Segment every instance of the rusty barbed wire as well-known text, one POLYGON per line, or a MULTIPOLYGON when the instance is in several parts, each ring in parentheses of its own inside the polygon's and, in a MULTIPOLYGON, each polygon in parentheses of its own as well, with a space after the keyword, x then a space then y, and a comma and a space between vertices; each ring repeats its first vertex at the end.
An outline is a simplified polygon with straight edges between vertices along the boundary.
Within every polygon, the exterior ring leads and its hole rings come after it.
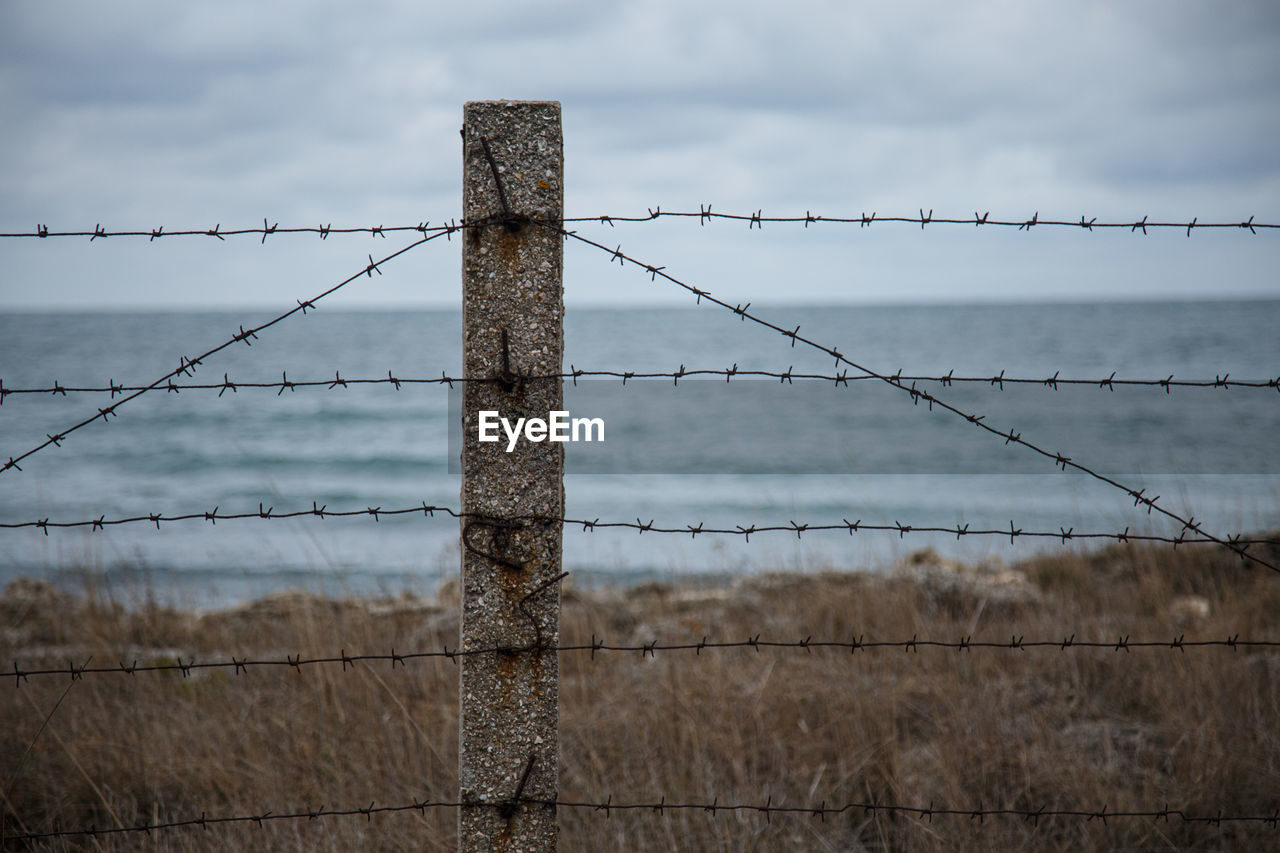
MULTIPOLYGON (((525 645, 497 645, 468 649, 443 647, 439 650, 398 651, 348 654, 344 647, 337 655, 309 657, 287 655, 284 659, 235 658, 200 661, 194 655, 184 662, 179 654, 174 662, 139 663, 137 658, 111 666, 78 665, 68 659, 66 665, 23 668, 15 659, 10 670, 0 672, 0 678, 13 679, 15 690, 32 678, 66 677, 75 682, 89 676, 159 673, 181 674, 184 679, 204 670, 231 670, 234 675, 247 674, 250 669, 291 669, 301 675, 303 667, 341 665, 344 673, 358 664, 388 663, 392 669, 419 660, 446 659, 454 662, 467 657, 537 653, 558 654, 587 654, 593 662, 602 653, 631 654, 652 658, 658 653, 694 652, 695 656, 713 652, 750 649, 758 653, 764 650, 849 652, 896 651, 919 654, 922 649, 959 652, 1036 650, 1065 652, 1080 650, 1124 652, 1161 650, 1183 652, 1192 649, 1219 649, 1231 651, 1280 648, 1280 640, 1241 638, 1239 631, 1220 639, 1187 639, 1185 633, 1167 640, 1140 640, 1125 632, 1113 640, 1083 640, 1074 633, 1055 639, 1028 639, 1023 635, 1012 635, 1008 641, 974 640, 971 635, 952 640, 921 638, 917 632, 909 639, 874 639, 855 632, 848 640, 814 639, 812 635, 794 641, 761 639, 764 632, 757 632, 741 640, 710 640, 705 634, 699 641, 628 643, 611 643, 593 633, 589 643, 545 643, 540 635, 525 645)), ((563 574, 546 585, 562 580, 563 574)))
POLYGON ((421 504, 384 510, 381 506, 349 510, 331 510, 313 500, 313 508, 279 512, 260 503, 257 511, 221 513, 216 505, 213 510, 169 515, 154 513, 109 519, 104 517, 71 521, 53 521, 48 518, 21 522, 0 522, 0 529, 36 528, 48 535, 49 529, 67 529, 88 527, 93 531, 126 524, 151 523, 158 529, 162 523, 205 521, 215 525, 217 521, 254 519, 281 520, 300 518, 317 518, 388 517, 423 514, 425 518, 434 518, 437 513, 459 520, 473 520, 480 524, 558 524, 581 527, 584 533, 607 529, 631 529, 642 535, 646 533, 686 535, 724 535, 743 536, 748 543, 752 535, 775 533, 795 534, 799 539, 806 533, 839 531, 852 535, 862 532, 892 532, 903 538, 908 534, 938 534, 960 538, 967 536, 1009 537, 1010 543, 1019 538, 1042 538, 1068 542, 1078 540, 1107 540, 1123 543, 1156 543, 1173 545, 1266 546, 1280 546, 1280 538, 1245 538, 1244 534, 1231 534, 1226 542, 1199 534, 1201 538, 1188 538, 1192 528, 1185 525, 1177 536, 1131 532, 1129 525, 1121 532, 1077 532, 1073 528, 1060 528, 1058 532, 1021 529, 1011 520, 1008 528, 973 528, 971 524, 944 526, 869 523, 844 519, 839 523, 798 523, 793 520, 785 525, 736 525, 732 528, 707 527, 704 523, 674 527, 657 526, 656 521, 607 521, 540 515, 515 515, 500 518, 483 514, 461 512, 448 506, 421 504))
POLYGON ((181 356, 179 366, 153 382, 98 410, 97 414, 82 420, 62 431, 47 435, 46 441, 15 457, 11 456, 0 467, 0 474, 13 469, 22 470, 18 463, 49 446, 59 446, 68 435, 100 419, 105 422, 116 413, 116 409, 147 392, 164 387, 166 383, 179 376, 191 376, 196 368, 207 358, 240 342, 252 347, 251 340, 257 338, 257 333, 277 324, 298 312, 305 314, 308 309, 315 309, 315 303, 364 275, 371 278, 374 272, 383 275, 379 266, 419 246, 452 232, 438 231, 429 236, 425 236, 375 261, 369 254, 369 263, 363 268, 310 299, 297 301, 297 307, 290 309, 270 320, 247 330, 241 325, 238 333, 224 342, 193 358, 181 356))
MULTIPOLYGON (((1060 386, 1085 386, 1114 391, 1118 387, 1162 387, 1168 393, 1174 388, 1204 388, 1230 390, 1234 388, 1280 390, 1280 377, 1268 380, 1231 380, 1230 373, 1216 374, 1214 379, 1175 379, 1173 373, 1164 379, 1140 379, 1118 378, 1115 371, 1107 378, 1064 378, 1059 371, 1045 378, 1007 376, 1004 369, 997 374, 977 376, 956 376, 953 369, 944 375, 906 375, 900 370, 888 377, 896 382, 926 382, 948 387, 958 383, 987 385, 1003 391, 1005 384, 1047 387, 1057 391, 1060 386)), ((706 377, 778 379, 782 382, 806 381, 829 382, 839 386, 858 381, 877 380, 876 376, 868 374, 849 375, 848 371, 832 374, 796 372, 792 366, 785 371, 740 369, 736 363, 730 368, 684 368, 669 372, 579 369, 571 365, 569 372, 525 375, 525 379, 541 380, 552 379, 572 380, 575 384, 579 378, 620 378, 624 385, 631 380, 682 379, 706 377)), ((393 385, 398 391, 401 385, 434 385, 475 382, 491 384, 497 381, 492 377, 449 376, 443 373, 439 378, 395 377, 390 370, 386 377, 343 378, 337 370, 333 379, 289 380, 286 371, 278 381, 232 381, 225 372, 223 382, 193 383, 176 383, 171 380, 155 389, 173 393, 189 390, 217 390, 218 396, 241 389, 273 389, 279 392, 301 388, 335 388, 353 385, 393 385)), ((108 393, 112 396, 152 388, 145 385, 117 383, 110 378, 105 386, 64 386, 57 380, 49 387, 5 387, 0 377, 0 406, 8 395, 66 395, 73 393, 108 393)))
POLYGON ((807 817, 823 821, 852 812, 862 812, 874 819, 882 815, 907 816, 932 823, 934 818, 956 817, 983 822, 988 818, 1020 818, 1038 827, 1041 820, 1067 819, 1106 823, 1111 820, 1143 820, 1213 825, 1251 823, 1280 828, 1280 807, 1269 814, 1227 814, 1199 815, 1171 807, 1111 810, 1108 803, 1097 809, 1061 808, 1045 804, 1036 809, 1005 807, 956 807, 935 805, 917 806, 871 801, 838 801, 830 805, 824 798, 818 806, 774 805, 772 795, 762 803, 721 803, 719 797, 700 802, 670 799, 664 794, 655 802, 615 802, 611 794, 602 801, 539 798, 523 795, 496 801, 437 801, 412 799, 409 803, 379 806, 373 801, 368 806, 340 809, 322 807, 290 812, 211 817, 204 811, 196 818, 102 828, 96 826, 5 835, 7 841, 36 841, 58 838, 107 836, 198 828, 205 829, 231 824, 253 824, 262 829, 265 822, 312 820, 330 817, 365 817, 370 823, 375 815, 440 809, 493 808, 508 812, 520 806, 587 810, 603 814, 607 820, 614 812, 638 812, 661 818, 668 812, 691 811, 703 812, 713 818, 722 813, 752 813, 765 816, 807 817))
POLYGON ((444 233, 448 235, 467 227, 452 220, 448 224, 431 226, 429 220, 413 225, 345 227, 334 227, 330 224, 315 226, 280 226, 278 222, 272 225, 264 216, 263 225, 222 230, 220 223, 211 228, 191 228, 168 230, 163 226, 146 230, 131 230, 109 231, 97 223, 92 231, 75 230, 63 231, 51 231, 47 224, 38 224, 34 232, 0 232, 0 238, 35 238, 88 237, 91 241, 115 237, 147 237, 149 243, 165 237, 202 236, 224 240, 230 236, 261 235, 261 243, 265 244, 267 236, 288 234, 311 233, 319 235, 323 241, 333 234, 348 234, 367 233, 372 237, 386 238, 387 233, 418 232, 424 237, 429 233, 444 233))
POLYGON ((1204 537, 1230 548, 1245 562, 1253 562, 1280 574, 1280 567, 1246 552, 1246 546, 1218 537, 1207 531, 1191 516, 1187 518, 1158 504, 1159 496, 1146 496, 1146 489, 1135 489, 1101 473, 1059 452, 1049 451, 1026 439, 1012 428, 1006 432, 984 422, 986 416, 970 414, 913 385, 907 386, 890 375, 871 370, 840 353, 836 347, 829 347, 799 334, 800 326, 790 329, 779 326, 748 311, 750 303, 733 305, 712 295, 709 291, 691 285, 666 272, 664 267, 648 264, 622 252, 621 246, 611 249, 604 244, 552 224, 538 222, 539 226, 555 228, 567 239, 574 239, 610 255, 610 262, 617 260, 623 267, 628 261, 651 275, 651 281, 659 277, 695 295, 699 306, 703 300, 734 312, 744 323, 747 319, 790 338, 792 347, 799 342, 835 358, 837 367, 844 363, 910 395, 914 405, 924 401, 931 412, 936 406, 966 420, 982 430, 1005 439, 1005 444, 1019 444, 1048 459, 1065 472, 1069 467, 1123 491, 1133 498, 1135 507, 1145 505, 1149 514, 1155 511, 1183 525, 1184 530, 1191 530, 1204 537))
POLYGON ((564 218, 559 223, 597 222, 603 224, 648 222, 663 218, 697 218, 701 226, 712 220, 747 221, 749 229, 762 229, 762 223, 803 223, 804 227, 818 223, 857 224, 861 229, 879 223, 919 224, 922 230, 928 225, 962 225, 1008 227, 1029 231, 1035 227, 1068 227, 1091 231, 1095 229, 1128 229, 1132 233, 1148 233, 1147 229, 1185 229, 1188 237, 1195 228, 1248 230, 1255 235, 1258 229, 1280 229, 1280 224, 1254 222, 1255 217, 1233 222, 1200 222, 1197 216, 1189 221, 1153 221, 1146 215, 1140 220, 1099 222, 1096 217, 1081 216, 1080 221, 1060 219, 1041 219, 1037 210, 1029 219, 991 220, 990 211, 963 218, 935 217, 932 207, 927 214, 921 206, 917 216, 881 216, 874 210, 869 216, 863 211, 857 216, 832 216, 816 215, 806 209, 805 215, 765 217, 762 208, 747 214, 713 212, 711 204, 699 205, 699 211, 662 211, 660 206, 646 209, 648 214, 627 216, 607 215, 564 218))

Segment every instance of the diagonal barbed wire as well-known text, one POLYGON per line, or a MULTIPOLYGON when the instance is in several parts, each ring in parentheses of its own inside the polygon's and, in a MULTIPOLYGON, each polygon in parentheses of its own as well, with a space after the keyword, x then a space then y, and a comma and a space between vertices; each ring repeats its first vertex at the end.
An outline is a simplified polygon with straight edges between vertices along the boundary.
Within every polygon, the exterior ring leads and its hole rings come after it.
POLYGON ((205 830, 231 824, 252 824, 260 828, 271 822, 363 817, 371 823, 373 816, 416 811, 424 815, 427 809, 470 809, 493 808, 507 814, 522 806, 602 812, 607 820, 615 811, 646 814, 661 818, 669 812, 700 811, 713 819, 720 814, 752 813, 763 816, 806 817, 822 820, 858 811, 874 819, 881 816, 906 816, 933 823, 934 818, 961 818, 982 823, 987 819, 1020 818, 1038 827, 1041 820, 1068 819, 1085 821, 1140 820, 1212 825, 1254 823, 1276 829, 1280 824, 1280 808, 1268 814, 1223 813, 1197 814, 1171 807, 1111 810, 1108 803, 1097 809, 1062 808, 1046 803, 1035 809, 1004 807, 956 807, 935 805, 917 806, 871 801, 823 801, 817 806, 774 805, 772 795, 763 802, 721 802, 718 796, 709 801, 687 801, 662 795, 657 801, 615 802, 612 795, 596 801, 518 795, 494 801, 436 801, 411 798, 408 803, 378 806, 375 800, 366 807, 305 809, 278 813, 268 810, 259 814, 209 817, 203 810, 199 817, 103 828, 95 826, 19 833, 5 836, 7 840, 30 842, 58 838, 86 837, 93 838, 198 828, 205 830))
POLYGON ((844 363, 910 395, 914 405, 924 401, 931 411, 936 406, 966 420, 980 429, 1005 439, 1006 444, 1019 444, 1050 460, 1065 472, 1069 467, 1123 491, 1133 498, 1135 506, 1146 505, 1149 514, 1155 511, 1183 525, 1184 530, 1191 530, 1205 538, 1230 548, 1244 561, 1251 562, 1280 573, 1280 566, 1246 552, 1247 547, 1207 532, 1193 517, 1185 517, 1158 504, 1159 496, 1146 496, 1146 489, 1134 489, 1058 452, 1049 451, 1026 439, 1011 427, 1007 432, 985 423, 985 416, 970 414, 913 385, 908 386, 891 375, 871 370, 830 347, 799 334, 799 327, 788 329, 760 317, 748 310, 750 303, 733 305, 666 272, 664 267, 648 264, 622 252, 620 246, 614 249, 556 224, 552 221, 531 220, 538 226, 555 229, 567 239, 574 239, 610 255, 610 261, 616 260, 623 266, 628 261, 651 275, 651 281, 659 277, 695 295, 699 306, 704 299, 709 303, 732 311, 744 321, 748 320, 790 338, 793 347, 798 342, 834 357, 837 366, 844 363))
POLYGON ((18 463, 49 446, 59 446, 68 435, 100 419, 106 422, 123 405, 151 390, 166 387, 166 383, 179 376, 191 376, 196 368, 207 358, 241 341, 251 347, 251 339, 256 339, 257 333, 273 326, 299 312, 305 315, 307 309, 315 309, 315 303, 363 276, 371 277, 375 271, 382 276, 380 266, 418 246, 452 232, 438 231, 428 236, 424 236, 376 261, 370 256, 366 266, 310 299, 297 301, 297 307, 290 309, 270 320, 247 330, 241 324, 239 332, 224 342, 193 358, 181 356, 179 366, 151 383, 136 390, 104 408, 99 408, 96 414, 80 421, 62 431, 47 435, 46 441, 17 456, 12 456, 0 466, 0 474, 13 469, 22 470, 18 463))
MULTIPOLYGON (((1174 388, 1218 389, 1229 390, 1235 388, 1280 390, 1280 377, 1268 380, 1231 380, 1230 373, 1216 374, 1214 379, 1175 379, 1173 373, 1164 379, 1117 378, 1115 371, 1107 378, 1062 378, 1060 370, 1045 378, 1007 376, 1005 369, 996 374, 976 376, 956 376, 953 369, 944 375, 906 375, 900 370, 888 376, 896 382, 926 382, 948 387, 957 384, 981 384, 1003 390, 1006 385, 1027 385, 1051 388, 1085 386, 1114 391, 1118 387, 1162 387, 1168 393, 1174 388)), ((768 378, 782 382, 809 381, 830 382, 837 386, 879 378, 870 374, 850 375, 848 371, 832 374, 797 372, 790 366, 786 371, 740 369, 736 363, 730 368, 687 368, 682 364, 678 370, 665 372, 570 368, 569 372, 525 375, 526 380, 558 379, 567 380, 612 378, 621 379, 624 385, 631 380, 681 379, 711 377, 751 379, 768 378)), ((477 382, 490 384, 499 381, 491 377, 470 377, 442 375, 438 378, 395 377, 389 369, 386 377, 343 378, 337 370, 333 379, 289 380, 285 371, 279 381, 232 381, 225 372, 223 382, 185 383, 170 381, 157 389, 172 393, 188 390, 217 390, 218 396, 243 389, 294 390, 298 388, 333 388, 355 385, 394 385, 398 391, 401 385, 431 385, 477 382)), ((0 406, 9 395, 49 395, 66 397, 69 393, 108 393, 112 396, 149 389, 147 385, 118 383, 109 378, 107 385, 70 386, 54 380, 52 387, 5 387, 0 377, 0 406)))
POLYGON ((279 520, 302 518, 337 518, 370 517, 377 521, 383 516, 390 517, 421 514, 426 518, 435 518, 437 513, 454 519, 488 523, 541 525, 558 524, 582 528, 582 532, 612 529, 631 529, 640 534, 712 535, 742 536, 748 543, 752 535, 779 533, 793 534, 800 538, 806 533, 839 531, 852 535, 862 532, 891 532, 904 539, 907 534, 930 534, 963 537, 970 536, 1009 537, 1011 543, 1018 538, 1036 538, 1056 540, 1064 544, 1071 541, 1107 540, 1123 543, 1157 543, 1174 545, 1280 546, 1280 538, 1245 538, 1243 534, 1233 534, 1224 542, 1200 534, 1201 538, 1189 538, 1187 526, 1176 536, 1130 532, 1130 526, 1119 532, 1077 532, 1073 527, 1050 531, 1027 530, 1019 527, 1011 520, 1008 528, 974 528, 969 524, 950 526, 909 525, 895 520, 892 525, 843 520, 839 523, 798 523, 793 520, 785 525, 736 525, 732 527, 708 527, 702 522, 675 527, 658 526, 655 521, 607 521, 540 515, 505 516, 500 519, 485 514, 461 512, 449 506, 421 504, 390 509, 379 507, 333 511, 313 500, 310 509, 279 512, 259 502, 258 510, 232 513, 220 512, 220 506, 211 510, 168 515, 156 513, 108 519, 103 515, 97 518, 72 521, 53 521, 48 518, 18 522, 0 522, 0 529, 39 529, 47 536, 50 529, 89 528, 93 531, 129 524, 150 523, 158 529, 162 523, 197 521, 217 522, 252 519, 279 520))

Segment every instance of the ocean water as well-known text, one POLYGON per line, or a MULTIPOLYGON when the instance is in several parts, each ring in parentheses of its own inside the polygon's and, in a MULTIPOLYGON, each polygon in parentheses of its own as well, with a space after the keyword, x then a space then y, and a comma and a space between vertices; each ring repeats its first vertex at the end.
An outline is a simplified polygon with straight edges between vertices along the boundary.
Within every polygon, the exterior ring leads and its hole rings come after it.
MULTIPOLYGON (((567 450, 568 517, 646 523, 675 528, 845 523, 1062 531, 1178 533, 1119 490, 1055 464, 877 383, 720 380, 591 381, 569 396, 578 409, 609 408, 606 444, 567 450)), ((395 509, 427 505, 458 506, 459 479, 450 448, 450 391, 445 385, 408 383, 261 389, 152 391, 0 474, 0 523, 216 512, 395 509)), ((1061 305, 758 307, 759 315, 832 347, 878 372, 926 375, 1093 378, 1273 380, 1280 374, 1280 301, 1061 305)), ((429 591, 458 568, 458 522, 419 513, 401 516, 194 521, 51 530, 0 528, 0 584, 28 575, 74 585, 86 573, 187 603, 224 604, 291 587, 354 593, 429 591)), ((1280 394, 1275 389, 1047 388, 921 382, 921 389, 1149 494, 1220 535, 1280 529, 1280 394)), ((1025 538, 843 531, 695 537, 565 527, 564 564, 580 583, 630 583, 642 578, 832 568, 884 569, 921 547, 966 560, 1008 561, 1061 544, 1025 538)), ((265 312, 0 315, 0 379, 5 389, 148 384, 193 356, 273 316, 265 312)), ((459 313, 319 311, 294 317, 204 362, 186 382, 224 383, 441 377, 461 374, 459 313)), ((569 309, 566 318, 566 368, 645 372, 729 368, 834 374, 833 360, 719 308, 569 309)), ((0 410, 0 460, 18 455, 109 405, 110 393, 5 394, 0 410)))

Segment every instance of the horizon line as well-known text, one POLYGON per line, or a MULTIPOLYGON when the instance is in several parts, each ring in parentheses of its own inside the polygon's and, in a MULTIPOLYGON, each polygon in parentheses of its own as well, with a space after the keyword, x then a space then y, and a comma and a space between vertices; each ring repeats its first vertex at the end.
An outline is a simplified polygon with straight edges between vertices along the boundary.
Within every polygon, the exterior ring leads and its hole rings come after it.
MULTIPOLYGON (((1173 298, 1132 294, 1091 298, 1079 297, 1017 298, 992 296, 952 297, 937 299, 825 300, 803 299, 784 301, 767 299, 753 300, 751 304, 765 307, 808 308, 917 308, 986 306, 1021 307, 1080 305, 1127 305, 1280 302, 1280 295, 1242 293, 1199 296, 1180 294, 1173 298)), ((279 309, 279 303, 264 303, 213 304, 57 305, 0 305, 0 314, 208 314, 279 309)), ((430 302, 388 302, 373 303, 336 304, 323 310, 329 313, 460 312, 462 307, 430 302)), ((566 303, 566 310, 697 310, 698 306, 684 301, 620 302, 590 301, 566 303)))

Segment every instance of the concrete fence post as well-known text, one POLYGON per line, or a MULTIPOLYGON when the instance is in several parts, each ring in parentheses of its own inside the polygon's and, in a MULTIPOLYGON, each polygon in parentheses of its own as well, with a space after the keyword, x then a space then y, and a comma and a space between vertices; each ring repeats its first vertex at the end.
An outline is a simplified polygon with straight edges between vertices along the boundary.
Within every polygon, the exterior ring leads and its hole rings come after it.
POLYGON ((515 425, 518 418, 550 420, 550 413, 562 409, 562 380, 537 377, 561 374, 563 341, 562 235, 556 230, 530 223, 530 219, 560 220, 563 207, 563 158, 559 102, 480 101, 465 104, 463 214, 463 369, 468 380, 463 391, 461 485, 462 652, 505 649, 460 657, 460 850, 465 851, 553 851, 558 845, 558 657, 549 647, 559 641, 562 524, 541 519, 563 517, 563 445, 526 430, 509 450, 509 439, 499 426, 497 441, 480 441, 480 412, 493 412, 515 425))

